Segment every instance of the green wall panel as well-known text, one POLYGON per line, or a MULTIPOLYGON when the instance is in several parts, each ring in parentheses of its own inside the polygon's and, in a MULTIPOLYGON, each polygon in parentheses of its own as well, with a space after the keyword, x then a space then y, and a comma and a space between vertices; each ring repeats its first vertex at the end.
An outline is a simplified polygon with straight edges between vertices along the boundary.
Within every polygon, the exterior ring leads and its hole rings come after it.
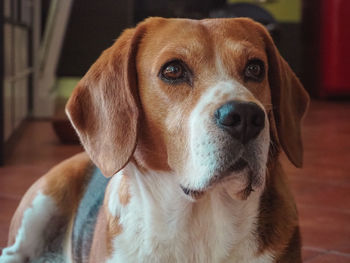
POLYGON ((272 13, 277 20, 281 22, 292 22, 297 23, 301 21, 301 0, 277 0, 269 1, 267 0, 266 3, 260 3, 261 1, 260 2, 256 0, 228 0, 229 3, 236 3, 241 2, 252 3, 257 4, 263 7, 272 13))

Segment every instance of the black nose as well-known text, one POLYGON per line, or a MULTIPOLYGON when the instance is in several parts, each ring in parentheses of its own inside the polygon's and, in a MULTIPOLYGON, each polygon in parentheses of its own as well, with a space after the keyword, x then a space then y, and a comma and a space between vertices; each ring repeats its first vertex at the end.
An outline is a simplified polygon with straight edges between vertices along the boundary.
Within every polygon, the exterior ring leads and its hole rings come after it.
POLYGON ((234 138, 238 140, 244 144, 258 135, 264 127, 265 123, 265 115, 262 109, 256 104, 251 102, 232 101, 225 104, 216 110, 214 114, 217 122, 218 126, 224 129, 230 133, 234 138))

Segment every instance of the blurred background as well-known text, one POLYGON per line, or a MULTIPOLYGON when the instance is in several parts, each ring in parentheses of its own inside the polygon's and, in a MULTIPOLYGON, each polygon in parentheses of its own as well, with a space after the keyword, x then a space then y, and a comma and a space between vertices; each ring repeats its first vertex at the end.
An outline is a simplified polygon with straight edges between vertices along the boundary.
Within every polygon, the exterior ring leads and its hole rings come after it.
POLYGON ((281 53, 299 77, 312 98, 310 109, 304 123, 305 165, 303 169, 296 169, 285 159, 284 164, 289 176, 300 214, 303 239, 303 257, 305 262, 350 262, 350 70, 350 0, 344 0, 126 0, 0 0, 0 248, 5 246, 10 219, 23 193, 35 180, 57 162, 82 150, 64 112, 64 106, 73 88, 103 50, 110 46, 124 29, 134 26, 148 16, 200 18, 217 17, 249 17, 263 24, 268 29, 281 53))

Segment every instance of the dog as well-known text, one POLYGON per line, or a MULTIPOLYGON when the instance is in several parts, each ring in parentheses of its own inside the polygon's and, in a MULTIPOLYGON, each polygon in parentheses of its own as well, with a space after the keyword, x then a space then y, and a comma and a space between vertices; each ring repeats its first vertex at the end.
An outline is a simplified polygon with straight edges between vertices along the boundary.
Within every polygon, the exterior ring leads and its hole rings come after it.
POLYGON ((246 18, 193 20, 185 19, 168 19, 153 17, 122 33, 111 47, 104 51, 75 88, 66 106, 66 112, 80 139, 85 151, 57 165, 33 185, 24 196, 11 222, 8 245, 3 251, 0 262, 236 262, 301 262, 301 240, 299 231, 297 210, 280 163, 280 157, 282 150, 296 167, 302 167, 303 153, 301 134, 301 121, 307 109, 309 97, 298 79, 280 55, 269 34, 263 26, 246 18))

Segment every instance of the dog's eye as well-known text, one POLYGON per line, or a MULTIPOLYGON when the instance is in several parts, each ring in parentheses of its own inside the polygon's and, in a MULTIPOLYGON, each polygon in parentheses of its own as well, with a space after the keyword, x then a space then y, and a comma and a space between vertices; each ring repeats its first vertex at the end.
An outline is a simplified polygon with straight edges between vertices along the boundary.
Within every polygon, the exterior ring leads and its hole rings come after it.
POLYGON ((190 82, 189 75, 189 71, 186 66, 182 61, 178 60, 174 60, 163 65, 160 71, 159 76, 162 80, 168 83, 173 84, 184 82, 190 82))
POLYGON ((265 72, 264 66, 264 62, 258 59, 253 59, 255 60, 250 60, 247 64, 245 68, 244 75, 246 79, 247 80, 260 81, 263 79, 265 72))
POLYGON ((181 64, 174 62, 166 66, 164 70, 163 69, 162 74, 165 78, 170 79, 177 79, 182 77, 184 72, 184 70, 181 64))

